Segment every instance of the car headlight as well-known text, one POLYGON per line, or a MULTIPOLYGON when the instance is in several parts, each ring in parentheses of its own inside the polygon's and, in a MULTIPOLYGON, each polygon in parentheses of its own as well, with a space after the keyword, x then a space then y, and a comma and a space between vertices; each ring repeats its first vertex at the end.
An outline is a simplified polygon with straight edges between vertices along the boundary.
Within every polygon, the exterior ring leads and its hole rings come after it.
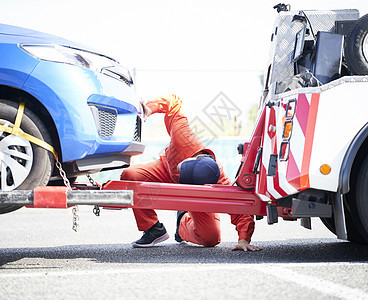
POLYGON ((133 83, 132 78, 129 71, 123 67, 115 60, 100 54, 74 48, 59 45, 49 44, 23 44, 19 47, 39 60, 43 60, 74 65, 92 70, 92 71, 105 74, 116 79, 121 80, 130 85, 133 83))

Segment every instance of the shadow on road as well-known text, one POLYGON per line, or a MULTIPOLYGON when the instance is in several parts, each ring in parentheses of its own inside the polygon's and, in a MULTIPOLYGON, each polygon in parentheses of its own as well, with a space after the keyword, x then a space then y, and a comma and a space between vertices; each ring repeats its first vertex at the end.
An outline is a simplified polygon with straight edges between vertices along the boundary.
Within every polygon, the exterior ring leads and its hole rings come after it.
POLYGON ((75 259, 82 258, 91 260, 100 263, 196 263, 255 263, 259 264, 266 263, 305 263, 328 262, 368 262, 368 246, 359 245, 347 242, 342 242, 335 239, 306 239, 298 240, 289 239, 291 240, 257 242, 257 245, 263 248, 263 251, 246 253, 239 251, 230 251, 233 243, 225 242, 213 248, 205 248, 201 246, 186 244, 179 245, 166 243, 150 248, 142 249, 132 248, 130 244, 113 244, 71 245, 56 247, 32 248, 6 248, 0 249, 0 269, 7 269, 6 264, 26 258, 63 259, 75 259))

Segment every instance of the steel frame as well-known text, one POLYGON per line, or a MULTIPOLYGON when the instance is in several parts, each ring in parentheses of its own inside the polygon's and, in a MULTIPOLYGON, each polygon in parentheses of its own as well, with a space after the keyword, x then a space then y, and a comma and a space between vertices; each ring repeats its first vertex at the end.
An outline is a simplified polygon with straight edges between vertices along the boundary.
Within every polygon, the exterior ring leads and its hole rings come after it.
MULTIPOLYGON (((174 210, 211 212, 235 214, 266 215, 266 202, 262 201, 253 190, 245 190, 237 186, 215 185, 194 185, 148 182, 126 181, 109 181, 104 185, 103 190, 133 190, 133 205, 124 207, 129 207, 143 209, 174 210)), ((113 205, 109 207, 123 207, 113 205)))

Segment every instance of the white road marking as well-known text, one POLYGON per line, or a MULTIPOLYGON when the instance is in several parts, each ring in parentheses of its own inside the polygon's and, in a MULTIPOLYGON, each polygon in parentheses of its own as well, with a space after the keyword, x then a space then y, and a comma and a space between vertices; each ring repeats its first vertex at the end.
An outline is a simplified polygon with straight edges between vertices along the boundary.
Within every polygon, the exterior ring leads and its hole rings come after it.
POLYGON ((294 283, 309 290, 314 290, 320 293, 343 299, 368 299, 368 294, 359 289, 337 284, 331 281, 302 274, 291 269, 294 267, 318 267, 335 266, 368 265, 364 263, 291 263, 281 266, 278 264, 239 264, 217 265, 212 264, 208 265, 200 265, 190 266, 179 264, 166 265, 162 267, 131 268, 115 270, 91 270, 36 272, 0 274, 0 278, 14 278, 53 277, 81 276, 96 275, 101 276, 105 275, 151 273, 161 272, 162 273, 196 271, 226 271, 243 270, 251 272, 257 271, 265 274, 270 279, 275 278, 294 283))
POLYGON ((269 278, 275 277, 283 280, 297 284, 311 290, 311 289, 323 294, 329 295, 341 299, 360 299, 364 300, 368 299, 368 294, 363 291, 359 289, 353 288, 339 284, 337 284, 331 281, 319 278, 314 277, 309 275, 304 275, 290 269, 288 264, 287 267, 273 266, 266 267, 262 266, 254 266, 254 270, 265 273, 269 278))

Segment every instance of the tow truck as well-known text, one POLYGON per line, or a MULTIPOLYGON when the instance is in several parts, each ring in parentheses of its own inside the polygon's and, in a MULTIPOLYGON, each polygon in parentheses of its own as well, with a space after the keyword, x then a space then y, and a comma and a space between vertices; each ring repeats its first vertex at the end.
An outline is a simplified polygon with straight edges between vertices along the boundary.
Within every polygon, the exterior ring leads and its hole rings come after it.
POLYGON ((271 44, 263 93, 260 102, 257 121, 250 139, 237 147, 242 157, 234 183, 230 186, 216 185, 196 186, 192 185, 145 182, 109 181, 100 189, 94 185, 90 187, 76 184, 72 187, 38 187, 30 191, 1 192, 0 205, 10 204, 25 205, 32 207, 65 207, 83 204, 116 207, 132 207, 137 208, 245 214, 255 215, 257 220, 266 216, 269 224, 274 224, 281 218, 288 220, 301 219, 301 225, 311 229, 311 217, 319 217, 329 230, 336 234, 337 238, 364 244, 368 244, 368 116, 367 112, 368 88, 368 15, 360 16, 359 11, 355 9, 320 11, 290 11, 288 4, 279 4, 274 7, 279 11, 270 36, 271 44))

